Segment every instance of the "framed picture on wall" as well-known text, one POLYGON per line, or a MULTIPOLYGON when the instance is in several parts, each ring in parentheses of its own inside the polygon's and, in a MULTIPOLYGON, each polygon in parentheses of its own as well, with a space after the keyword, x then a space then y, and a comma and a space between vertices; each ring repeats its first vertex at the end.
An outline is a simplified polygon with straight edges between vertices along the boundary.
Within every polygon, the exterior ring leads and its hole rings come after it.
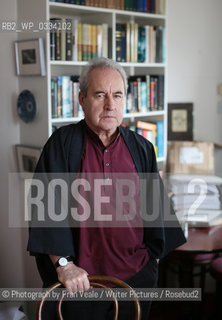
POLYGON ((31 175, 34 171, 41 153, 42 149, 42 148, 28 146, 22 145, 16 145, 16 152, 17 156, 18 168, 19 173, 22 178, 26 178, 31 175))
POLYGON ((44 46, 44 42, 43 38, 39 38, 35 39, 18 41, 15 42, 15 47, 16 67, 17 75, 21 76, 25 75, 34 76, 40 75, 41 76, 45 76, 46 74, 45 59, 44 46))
POLYGON ((169 103, 168 106, 168 140, 185 140, 192 141, 193 139, 193 104, 191 103, 169 103))

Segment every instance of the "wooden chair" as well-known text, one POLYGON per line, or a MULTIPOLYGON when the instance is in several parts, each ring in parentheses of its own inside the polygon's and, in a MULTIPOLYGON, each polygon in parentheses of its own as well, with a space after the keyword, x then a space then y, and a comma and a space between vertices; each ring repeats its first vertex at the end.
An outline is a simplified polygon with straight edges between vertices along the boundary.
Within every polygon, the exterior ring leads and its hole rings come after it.
POLYGON ((214 319, 222 319, 222 308, 221 304, 222 290, 222 256, 220 256, 213 260, 210 267, 210 272, 211 276, 215 279, 216 283, 216 289, 214 301, 215 303, 215 313, 218 315, 214 317, 216 318, 214 319))
MULTIPOLYGON (((127 284, 119 279, 107 276, 100 276, 94 275, 96 276, 88 276, 89 281, 91 286, 95 288, 103 288, 106 290, 110 291, 113 300, 114 306, 114 315, 113 319, 116 320, 118 319, 118 315, 119 309, 118 302, 111 288, 107 287, 106 283, 114 285, 116 287, 124 288, 129 291, 133 293, 133 295, 132 299, 134 304, 134 308, 135 312, 134 317, 135 320, 141 320, 141 308, 140 303, 137 298, 136 295, 131 287, 127 284)), ((42 317, 43 309, 48 297, 52 291, 62 286, 63 285, 59 282, 55 283, 55 284, 48 288, 47 292, 44 296, 40 302, 38 306, 37 316, 37 320, 42 320, 42 317)), ((63 318, 62 309, 63 297, 58 301, 57 306, 57 316, 59 320, 66 320, 63 318)))

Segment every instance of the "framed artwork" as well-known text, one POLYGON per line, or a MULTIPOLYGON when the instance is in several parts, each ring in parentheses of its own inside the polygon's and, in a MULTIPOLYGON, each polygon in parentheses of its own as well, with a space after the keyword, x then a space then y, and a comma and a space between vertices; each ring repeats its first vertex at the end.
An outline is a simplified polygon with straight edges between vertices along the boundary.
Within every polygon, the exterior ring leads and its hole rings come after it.
POLYGON ((39 38, 37 39, 17 41, 15 43, 15 47, 16 67, 17 75, 21 76, 25 75, 34 76, 40 75, 41 76, 45 76, 46 74, 45 60, 44 47, 44 42, 43 38, 39 38))
POLYGON ((185 140, 192 141, 193 139, 193 104, 191 103, 169 103, 168 106, 168 140, 185 140))
POLYGON ((16 150, 18 166, 18 170, 22 178, 26 178, 31 175, 30 174, 34 172, 36 166, 40 156, 42 148, 26 146, 24 145, 16 145, 16 150))

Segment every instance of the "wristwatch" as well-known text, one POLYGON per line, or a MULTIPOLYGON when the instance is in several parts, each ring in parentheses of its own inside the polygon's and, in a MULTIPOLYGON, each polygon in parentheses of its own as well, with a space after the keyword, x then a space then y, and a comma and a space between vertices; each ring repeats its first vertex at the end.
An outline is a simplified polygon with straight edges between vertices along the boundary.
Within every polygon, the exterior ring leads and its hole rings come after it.
POLYGON ((54 265, 55 267, 56 268, 60 266, 64 266, 63 267, 67 265, 69 263, 67 262, 73 261, 72 257, 68 256, 66 257, 60 257, 56 262, 54 265))

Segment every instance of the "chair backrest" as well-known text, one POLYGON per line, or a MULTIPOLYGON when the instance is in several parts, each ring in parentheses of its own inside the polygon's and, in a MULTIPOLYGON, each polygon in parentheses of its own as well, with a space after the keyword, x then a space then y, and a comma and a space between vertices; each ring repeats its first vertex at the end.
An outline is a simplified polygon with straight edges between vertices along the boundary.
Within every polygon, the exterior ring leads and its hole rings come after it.
MULTIPOLYGON (((137 320, 141 320, 141 309, 140 302, 139 302, 133 289, 127 284, 123 281, 113 277, 108 276, 94 275, 92 276, 88 276, 89 282, 92 287, 103 288, 111 293, 112 298, 114 303, 114 320, 118 320, 118 302, 111 288, 107 287, 106 283, 111 284, 112 284, 116 287, 124 288, 130 292, 131 294, 134 305, 135 314, 134 319, 137 320)), ((47 298, 53 290, 54 290, 62 286, 63 285, 59 282, 55 283, 55 284, 48 288, 47 292, 41 300, 38 306, 37 318, 38 320, 42 320, 42 314, 44 305, 47 300, 47 298)), ((58 319, 60 320, 64 320, 62 313, 62 305, 64 296, 58 301, 57 306, 57 311, 58 319)))

